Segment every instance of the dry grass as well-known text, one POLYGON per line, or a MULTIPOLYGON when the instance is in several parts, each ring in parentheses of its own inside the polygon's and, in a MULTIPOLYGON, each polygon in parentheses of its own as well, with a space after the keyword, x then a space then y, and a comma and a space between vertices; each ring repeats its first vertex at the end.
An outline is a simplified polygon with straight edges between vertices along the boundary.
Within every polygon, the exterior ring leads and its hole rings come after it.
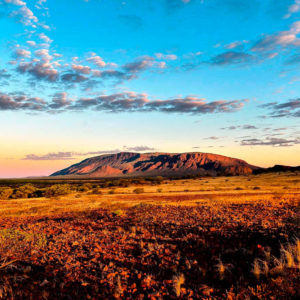
POLYGON ((234 177, 224 177, 166 181, 158 187, 157 185, 143 187, 143 193, 137 195, 136 191, 141 186, 119 187, 112 192, 111 188, 101 188, 102 194, 92 194, 89 192, 82 192, 50 198, 36 198, 22 199, 0 200, 0 216, 21 216, 48 215, 67 212, 80 212, 103 208, 108 208, 114 210, 120 209, 137 205, 141 203, 159 205, 179 205, 188 206, 207 205, 217 210, 219 204, 250 203, 258 202, 263 203, 271 209, 274 205, 278 206, 293 202, 298 206, 300 199, 300 175, 291 173, 289 174, 269 174, 234 177))
POLYGON ((180 298, 181 292, 181 287, 183 283, 184 285, 185 279, 185 278, 183 274, 179 274, 179 275, 173 277, 173 284, 174 292, 178 298, 179 296, 180 298))
POLYGON ((160 185, 141 185, 101 189, 101 193, 93 194, 90 189, 73 194, 50 198, 13 199, 0 201, 0 299, 100 299, 245 299, 299 299, 300 242, 299 238, 299 224, 300 176, 295 174, 269 174, 260 176, 228 177, 167 181, 160 185), (143 186, 143 194, 135 192, 143 186))

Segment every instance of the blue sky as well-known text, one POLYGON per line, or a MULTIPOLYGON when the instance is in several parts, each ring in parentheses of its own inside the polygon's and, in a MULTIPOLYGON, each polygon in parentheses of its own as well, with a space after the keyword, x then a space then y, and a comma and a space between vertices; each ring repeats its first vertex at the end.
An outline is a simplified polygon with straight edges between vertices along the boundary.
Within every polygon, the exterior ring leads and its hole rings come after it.
POLYGON ((1 143, 0 156, 0 177, 44 175, 87 157, 107 152, 124 151, 161 151, 172 152, 195 151, 212 152, 241 158, 261 166, 268 166, 278 163, 283 164, 300 165, 300 133, 299 123, 300 111, 300 0, 252 0, 132 0, 128 1, 112 0, 37 0, 33 1, 13 0, 0 0, 0 115, 5 129, 0 134, 1 143))

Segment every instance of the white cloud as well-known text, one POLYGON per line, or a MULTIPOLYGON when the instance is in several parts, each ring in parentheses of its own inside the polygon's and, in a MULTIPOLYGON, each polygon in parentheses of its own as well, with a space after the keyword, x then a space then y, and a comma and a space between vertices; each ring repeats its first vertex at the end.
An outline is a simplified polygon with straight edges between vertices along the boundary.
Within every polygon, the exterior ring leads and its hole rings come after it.
POLYGON ((20 57, 29 57, 31 54, 31 52, 27 50, 18 48, 18 49, 15 50, 15 54, 14 55, 19 58, 20 57))
POLYGON ((27 26, 30 26, 35 27, 37 26, 33 23, 37 23, 38 21, 38 19, 29 8, 25 5, 23 6, 17 10, 12 12, 11 15, 12 17, 16 17, 19 21, 20 22, 27 26))
POLYGON ((172 60, 176 60, 177 58, 178 57, 174 54, 170 54, 156 53, 155 56, 159 59, 172 60))
POLYGON ((254 51, 266 51, 273 50, 277 47, 282 47, 284 48, 290 46, 300 46, 300 38, 296 36, 300 33, 300 21, 296 21, 298 22, 294 22, 290 27, 290 30, 285 31, 281 31, 277 33, 270 35, 268 35, 262 38, 253 46, 251 50, 254 51))
POLYGON ((157 64, 158 68, 163 69, 167 68, 166 67, 166 62, 160 62, 157 64))
POLYGON ((17 69, 19 73, 26 73, 31 75, 37 79, 42 80, 46 80, 52 82, 54 82, 58 80, 59 74, 57 70, 52 67, 54 66, 48 62, 47 59, 41 61, 38 59, 34 59, 30 62, 22 62, 18 65, 17 69))
POLYGON ((48 37, 48 36, 43 33, 41 33, 38 35, 40 39, 47 43, 51 43, 54 41, 52 40, 48 37))
POLYGON ((54 53, 53 56, 56 57, 62 57, 63 55, 58 53, 54 53))
POLYGON ((26 4, 26 3, 20 0, 4 0, 5 3, 12 4, 20 6, 25 6, 26 4))
POLYGON ((47 0, 40 0, 36 3, 39 5, 43 5, 44 2, 45 4, 47 0))
POLYGON ((36 42, 34 41, 28 40, 30 41, 26 41, 27 44, 32 47, 36 46, 36 42))
POLYGON ((88 66, 86 66, 80 65, 72 64, 72 69, 78 72, 79 73, 86 74, 90 74, 91 70, 92 69, 88 66))
POLYGON ((86 59, 86 60, 91 62, 95 64, 96 66, 101 67, 105 67, 106 65, 106 64, 103 59, 99 56, 95 56, 95 53, 92 53, 92 56, 86 59))
POLYGON ((238 41, 234 42, 228 44, 224 46, 224 48, 229 49, 234 49, 242 45, 242 42, 238 41))
POLYGON ((292 16, 294 14, 300 11, 300 0, 295 0, 293 4, 288 7, 288 12, 284 17, 284 18, 288 18, 292 16))
POLYGON ((52 56, 49 54, 49 50, 47 49, 42 49, 38 50, 34 52, 37 57, 41 57, 43 61, 43 62, 47 62, 48 63, 52 60, 52 56))

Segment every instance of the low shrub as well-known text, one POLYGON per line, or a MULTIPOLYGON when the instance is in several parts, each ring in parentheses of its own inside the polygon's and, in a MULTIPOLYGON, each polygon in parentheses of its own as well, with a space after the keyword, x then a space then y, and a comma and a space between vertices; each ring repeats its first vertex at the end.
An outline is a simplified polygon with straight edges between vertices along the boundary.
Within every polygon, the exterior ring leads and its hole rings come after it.
POLYGON ((136 194, 140 194, 144 193, 144 188, 137 188, 132 191, 136 194))
POLYGON ((91 183, 85 183, 77 187, 77 191, 82 192, 86 192, 92 189, 93 187, 91 183))
POLYGON ((119 209, 116 210, 112 212, 114 215, 120 216, 124 214, 123 210, 119 209))
POLYGON ((36 189, 36 190, 31 196, 35 198, 45 197, 44 196, 44 190, 42 189, 36 189))
POLYGON ((8 187, 0 187, 0 200, 6 200, 10 198, 10 197, 13 193, 13 189, 8 187))
POLYGON ((13 228, 9 228, 0 230, 0 251, 7 254, 8 256, 21 257, 29 253, 34 249, 39 249, 45 247, 47 243, 47 237, 43 234, 39 234, 28 232, 21 230, 13 228))
POLYGON ((92 194, 102 195, 102 190, 99 188, 95 188, 91 191, 91 195, 92 194))
POLYGON ((14 192, 11 197, 16 199, 23 198, 29 198, 34 197, 34 195, 37 190, 37 188, 31 184, 25 184, 15 189, 14 192))
POLYGON ((44 191, 44 193, 46 197, 51 197, 65 195, 72 193, 72 190, 70 185, 68 184, 57 184, 46 188, 44 191))

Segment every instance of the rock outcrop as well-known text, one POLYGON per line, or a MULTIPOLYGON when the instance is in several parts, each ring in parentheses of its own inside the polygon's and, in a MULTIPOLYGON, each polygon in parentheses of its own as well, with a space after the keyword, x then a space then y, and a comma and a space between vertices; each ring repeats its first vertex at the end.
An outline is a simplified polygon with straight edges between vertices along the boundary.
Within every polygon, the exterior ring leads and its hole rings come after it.
POLYGON ((260 168, 253 166, 242 160, 214 154, 197 152, 187 153, 142 153, 121 152, 116 154, 103 155, 86 159, 79 163, 73 165, 67 168, 54 173, 50 176, 78 176, 101 177, 156 176, 179 177, 190 175, 244 175, 251 174, 260 168))

